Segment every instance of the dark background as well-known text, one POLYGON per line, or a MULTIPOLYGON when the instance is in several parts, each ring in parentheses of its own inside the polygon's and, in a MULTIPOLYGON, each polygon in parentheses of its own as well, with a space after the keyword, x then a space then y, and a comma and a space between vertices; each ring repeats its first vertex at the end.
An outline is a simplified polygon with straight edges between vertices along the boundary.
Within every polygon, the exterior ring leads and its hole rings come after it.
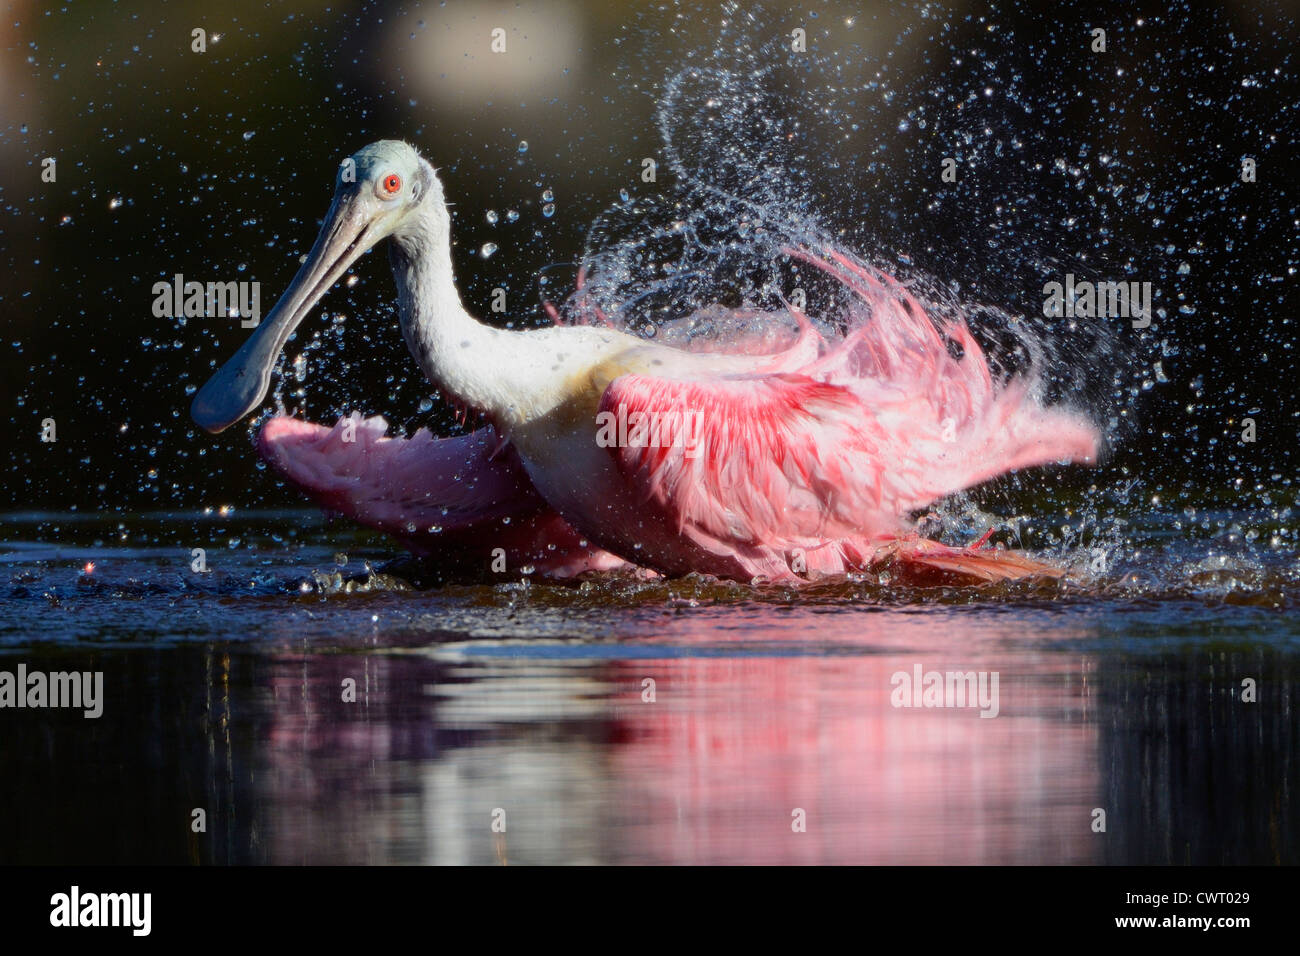
MULTIPOLYGON (((485 317, 492 288, 506 287, 516 322, 537 322, 540 299, 562 297, 590 225, 624 190, 690 197, 693 178, 744 189, 725 165, 711 165, 713 118, 680 107, 679 166, 667 161, 655 110, 666 80, 691 62, 726 67, 744 79, 758 62, 774 65, 752 83, 779 110, 776 126, 752 131, 791 194, 860 254, 956 283, 963 296, 1030 316, 1041 309, 1041 284, 1066 272, 1153 281, 1163 315, 1141 334, 1115 322, 1106 349, 1064 350, 1104 418, 1113 416, 1113 455, 1100 471, 1071 473, 1069 480, 1112 490, 1133 479, 1168 502, 1219 493, 1241 503, 1286 504, 1294 495, 1298 427, 1295 338, 1300 228, 1295 4, 971 4, 817 3, 801 6, 579 2, 505 3, 194 2, 43 5, 19 0, 0 21, 0 317, 4 330, 0 401, 8 461, 0 485, 12 510, 165 510, 231 503, 276 506, 301 500, 257 467, 245 425, 211 438, 188 422, 189 394, 247 335, 233 319, 154 319, 152 284, 177 272, 197 281, 260 280, 265 315, 313 240, 340 159, 378 137, 415 142, 438 168, 453 202, 454 261, 466 306, 485 317), (771 54, 798 25, 809 29, 807 59, 771 54), (964 158, 957 187, 937 182, 941 157, 964 158), (661 159, 658 184, 638 181, 642 156, 661 159), (507 28, 508 54, 488 54, 488 32, 507 28), (1108 54, 1089 51, 1091 26, 1108 29, 1108 54), (1241 156, 1258 159, 1258 183, 1240 183, 1241 156), (1239 442, 1243 415, 1257 420, 1258 443, 1239 442), (43 157, 58 159, 57 183, 40 182, 43 157), (39 441, 44 417, 57 419, 58 443, 39 441), (208 30, 208 52, 191 52, 192 28, 208 30), (543 190, 554 190, 555 215, 543 216, 543 190)), ((343 321, 306 320, 288 356, 322 333, 305 383, 285 400, 318 420, 346 409, 385 414, 396 427, 452 428, 452 415, 429 395, 400 338, 386 256, 372 253, 356 266, 357 284, 330 292, 320 308, 343 321)))

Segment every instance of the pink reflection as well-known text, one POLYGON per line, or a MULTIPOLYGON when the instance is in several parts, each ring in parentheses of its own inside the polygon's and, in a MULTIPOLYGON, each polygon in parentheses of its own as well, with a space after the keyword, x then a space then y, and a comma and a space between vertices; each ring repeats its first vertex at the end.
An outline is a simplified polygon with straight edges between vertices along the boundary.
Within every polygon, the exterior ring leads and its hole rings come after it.
POLYGON ((770 609, 727 609, 667 617, 651 636, 586 645, 591 656, 548 655, 543 641, 525 658, 472 643, 417 655, 287 655, 274 664, 259 702, 270 711, 259 735, 257 767, 261 839, 275 862, 566 863, 1100 863, 1104 836, 1091 832, 1093 808, 1100 806, 1099 730, 1089 708, 1091 658, 1028 646, 1022 618, 1011 632, 999 621, 944 612, 781 616, 770 609), (981 719, 978 707, 901 709, 891 705, 892 677, 921 670, 998 673, 997 717, 981 719), (499 807, 509 816, 508 833, 493 834, 489 817, 499 807), (357 702, 340 701, 342 682, 356 678, 357 702), (646 677, 655 680, 655 703, 641 702, 646 677), (806 833, 791 830, 796 808, 806 814, 806 833), (723 611, 733 628, 718 627, 723 611))
POLYGON ((1091 831, 1092 811, 1100 803, 1097 726, 1082 719, 1085 660, 1058 656, 930 652, 876 656, 711 658, 620 663, 616 669, 632 703, 621 708, 622 743, 613 750, 610 775, 619 782, 623 851, 630 860, 669 863, 862 863, 889 864, 1081 863, 1100 861, 1102 836, 1091 831), (920 664, 924 670, 999 671, 999 716, 981 719, 977 709, 904 709, 891 706, 891 677, 920 664), (640 702, 644 678, 655 679, 656 702, 640 702), (791 829, 796 807, 806 813, 806 833, 791 829))

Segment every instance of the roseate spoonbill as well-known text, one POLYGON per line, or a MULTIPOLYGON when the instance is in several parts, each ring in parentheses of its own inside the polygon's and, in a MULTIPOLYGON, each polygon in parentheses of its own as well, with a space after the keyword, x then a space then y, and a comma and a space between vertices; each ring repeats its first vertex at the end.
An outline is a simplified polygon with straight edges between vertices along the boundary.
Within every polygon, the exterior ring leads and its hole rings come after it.
POLYGON ((669 575, 699 572, 740 580, 797 581, 816 571, 834 573, 886 563, 981 581, 1053 572, 1053 568, 1010 551, 942 546, 912 533, 906 515, 946 495, 1015 469, 1058 461, 1092 462, 1098 452, 1099 433, 1083 414, 1039 403, 1026 380, 995 384, 981 349, 961 320, 940 327, 902 285, 835 249, 786 251, 837 280, 854 298, 842 333, 824 337, 798 308, 787 304, 790 333, 777 344, 755 335, 684 349, 593 322, 517 331, 482 325, 463 308, 453 279, 449 212, 434 168, 405 142, 381 141, 362 149, 341 166, 334 197, 314 246, 289 288, 253 335, 195 396, 191 416, 209 432, 220 432, 255 409, 267 395, 273 365, 288 336, 353 261, 388 237, 404 339, 428 380, 453 402, 483 414, 491 426, 466 437, 435 439, 422 430, 409 440, 386 438, 383 419, 344 419, 330 429, 285 417, 270 418, 259 433, 259 450, 276 468, 328 507, 395 536, 415 551, 485 567, 492 548, 506 549, 512 569, 526 563, 557 575, 629 563, 669 575))

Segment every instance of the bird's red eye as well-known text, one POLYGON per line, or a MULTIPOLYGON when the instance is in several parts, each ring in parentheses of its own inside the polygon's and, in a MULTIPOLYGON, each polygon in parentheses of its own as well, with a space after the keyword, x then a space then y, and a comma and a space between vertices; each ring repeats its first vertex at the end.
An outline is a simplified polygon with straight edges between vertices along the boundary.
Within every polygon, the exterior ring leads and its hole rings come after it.
POLYGON ((383 181, 383 188, 390 195, 395 194, 400 191, 402 183, 401 178, 396 174, 389 174, 383 181))

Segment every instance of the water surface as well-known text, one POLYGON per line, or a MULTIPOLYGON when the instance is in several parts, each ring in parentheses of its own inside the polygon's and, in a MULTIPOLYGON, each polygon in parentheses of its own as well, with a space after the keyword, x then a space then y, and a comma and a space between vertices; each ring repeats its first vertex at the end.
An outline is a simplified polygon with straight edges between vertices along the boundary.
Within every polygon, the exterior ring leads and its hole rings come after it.
POLYGON ((1300 643, 1296 557, 1280 550, 1231 560, 1215 542, 1182 538, 1148 553, 1145 572, 1121 568, 1093 580, 996 588, 899 590, 867 580, 830 582, 798 592, 694 580, 655 583, 624 574, 565 586, 520 580, 415 590, 367 571, 393 555, 383 544, 305 512, 227 516, 12 516, 5 523, 0 669, 103 670, 106 702, 97 721, 64 711, 7 710, 0 762, 9 810, 0 816, 0 858, 8 862, 328 863, 1294 863, 1300 860, 1297 815, 1300 643), (978 708, 893 707, 894 674, 922 671, 998 674, 997 716, 984 718, 978 708), (185 536, 234 544, 208 551, 208 573, 193 573, 185 536), (206 810, 207 832, 191 832, 193 809, 206 810), (1245 679, 1255 681, 1257 701, 1242 701, 1245 679), (346 680, 355 680, 356 702, 343 701, 346 680))

